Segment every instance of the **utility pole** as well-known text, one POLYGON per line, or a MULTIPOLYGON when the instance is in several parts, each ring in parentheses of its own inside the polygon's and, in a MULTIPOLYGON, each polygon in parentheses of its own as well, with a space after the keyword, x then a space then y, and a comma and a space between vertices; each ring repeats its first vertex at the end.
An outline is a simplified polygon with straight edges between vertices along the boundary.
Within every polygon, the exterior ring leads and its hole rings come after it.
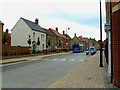
POLYGON ((102 15, 101 4, 101 0, 100 1, 100 67, 103 67, 102 58, 102 15))

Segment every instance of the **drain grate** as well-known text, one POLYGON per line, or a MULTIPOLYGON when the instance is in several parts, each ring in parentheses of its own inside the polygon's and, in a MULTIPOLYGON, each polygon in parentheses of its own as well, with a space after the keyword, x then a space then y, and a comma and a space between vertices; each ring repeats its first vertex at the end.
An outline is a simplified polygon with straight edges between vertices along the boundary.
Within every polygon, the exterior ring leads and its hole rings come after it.
POLYGON ((90 76, 89 78, 86 79, 91 80, 90 76))

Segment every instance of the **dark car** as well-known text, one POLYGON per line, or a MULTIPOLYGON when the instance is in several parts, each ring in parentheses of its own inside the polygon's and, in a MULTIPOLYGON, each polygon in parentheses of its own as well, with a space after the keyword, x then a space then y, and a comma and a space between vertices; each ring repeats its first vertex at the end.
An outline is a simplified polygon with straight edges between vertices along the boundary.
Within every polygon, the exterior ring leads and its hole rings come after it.
POLYGON ((94 55, 96 53, 96 49, 94 47, 90 48, 90 49, 86 51, 86 55, 88 55, 90 53, 92 55, 94 55))

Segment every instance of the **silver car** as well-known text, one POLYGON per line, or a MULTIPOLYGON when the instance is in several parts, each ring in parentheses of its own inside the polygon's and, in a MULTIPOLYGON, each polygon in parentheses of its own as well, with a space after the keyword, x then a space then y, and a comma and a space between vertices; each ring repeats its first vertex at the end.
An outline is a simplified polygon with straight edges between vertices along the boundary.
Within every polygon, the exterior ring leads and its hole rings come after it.
POLYGON ((96 53, 96 49, 94 47, 90 48, 90 49, 86 51, 86 55, 88 55, 90 53, 92 55, 94 55, 96 53))

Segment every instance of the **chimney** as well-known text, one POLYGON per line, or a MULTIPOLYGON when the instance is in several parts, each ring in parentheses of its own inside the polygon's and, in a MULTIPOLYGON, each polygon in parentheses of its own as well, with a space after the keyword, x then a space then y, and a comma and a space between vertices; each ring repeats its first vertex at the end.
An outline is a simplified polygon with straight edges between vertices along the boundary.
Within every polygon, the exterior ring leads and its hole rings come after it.
POLYGON ((35 20, 36 25, 37 24, 39 24, 39 21, 37 17, 35 20))
POLYGON ((63 34, 64 36, 65 32, 63 29, 63 34))
POLYGON ((58 32, 58 27, 56 27, 56 31, 58 32))
POLYGON ((74 36, 76 36, 76 33, 74 33, 74 36))
POLYGON ((8 31, 10 30, 6 29, 6 33, 8 33, 8 31))
POLYGON ((81 36, 78 37, 82 38, 82 34, 81 36))

